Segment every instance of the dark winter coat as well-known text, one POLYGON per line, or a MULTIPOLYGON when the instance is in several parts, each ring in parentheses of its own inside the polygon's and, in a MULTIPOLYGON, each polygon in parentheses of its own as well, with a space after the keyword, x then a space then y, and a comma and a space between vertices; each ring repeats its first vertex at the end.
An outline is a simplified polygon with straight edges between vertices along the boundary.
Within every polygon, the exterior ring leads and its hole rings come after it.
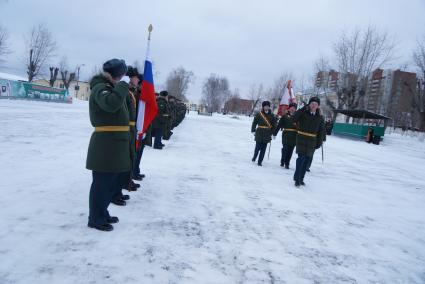
POLYGON ((131 167, 129 140, 129 113, 127 108, 126 99, 128 97, 129 85, 125 82, 120 82, 115 84, 109 74, 103 73, 94 77, 90 82, 91 92, 89 103, 89 108, 90 120, 93 127, 110 126, 118 126, 123 129, 127 128, 127 131, 96 131, 92 134, 89 145, 86 164, 86 168, 90 170, 102 172, 123 172, 130 171, 131 167))
POLYGON ((289 114, 285 114, 285 115, 281 117, 277 126, 274 132, 274 136, 275 134, 276 136, 280 129, 281 131, 282 129, 282 144, 285 145, 294 146, 296 145, 297 131, 297 124, 293 122, 290 115, 289 114))
POLYGON ((314 115, 311 114, 307 107, 304 107, 296 112, 292 117, 293 122, 296 122, 298 126, 298 130, 296 142, 296 153, 312 157, 315 150, 321 147, 325 134, 324 119, 320 112, 319 108, 314 115))
POLYGON ((126 102, 129 113, 130 139, 130 146, 131 154, 132 162, 136 156, 136 139, 137 133, 136 126, 138 99, 138 95, 140 91, 137 87, 131 86, 130 86, 129 90, 129 94, 126 99, 126 102))
POLYGON ((268 143, 271 141, 271 137, 275 129, 276 125, 276 119, 273 113, 270 110, 268 113, 264 113, 264 111, 260 111, 262 112, 257 113, 255 117, 254 118, 251 129, 251 132, 255 132, 255 141, 259 143, 268 143), (263 114, 270 124, 270 125, 264 120, 261 114, 263 114))
POLYGON ((157 98, 158 112, 154 120, 152 125, 153 129, 162 128, 164 132, 165 131, 166 131, 168 123, 170 118, 169 107, 168 103, 166 99, 160 96, 157 98))

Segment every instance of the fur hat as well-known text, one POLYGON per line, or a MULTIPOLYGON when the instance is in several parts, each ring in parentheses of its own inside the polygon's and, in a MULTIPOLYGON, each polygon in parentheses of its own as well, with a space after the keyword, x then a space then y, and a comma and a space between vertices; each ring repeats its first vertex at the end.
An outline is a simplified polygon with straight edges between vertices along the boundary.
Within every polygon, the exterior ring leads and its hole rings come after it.
POLYGON ((136 76, 138 77, 139 76, 139 72, 138 72, 137 68, 133 68, 132 66, 128 66, 128 69, 126 75, 129 77, 136 77, 136 76))
POLYGON ((292 107, 295 107, 293 108, 297 109, 297 104, 295 103, 290 103, 288 107, 288 109, 292 107))
POLYGON ((116 78, 125 75, 127 71, 127 67, 125 61, 121 59, 113 59, 106 61, 103 65, 103 71, 108 73, 113 77, 111 78, 116 78))
POLYGON ((262 103, 262 107, 265 107, 266 105, 270 107, 270 102, 268 101, 263 101, 262 103))
POLYGON ((316 96, 314 96, 310 98, 308 104, 312 103, 310 102, 314 102, 318 103, 319 106, 320 104, 320 98, 316 96))

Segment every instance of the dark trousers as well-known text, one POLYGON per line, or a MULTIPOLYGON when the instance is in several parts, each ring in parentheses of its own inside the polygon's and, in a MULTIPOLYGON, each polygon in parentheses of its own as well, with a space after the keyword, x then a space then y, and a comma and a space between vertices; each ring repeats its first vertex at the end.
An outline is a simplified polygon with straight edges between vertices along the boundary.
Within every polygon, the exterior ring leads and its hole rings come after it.
POLYGON ((309 163, 307 165, 307 169, 309 172, 313 159, 313 155, 311 158, 310 156, 309 163))
POLYGON ((114 194, 113 195, 112 200, 118 200, 122 198, 123 196, 122 190, 124 189, 128 189, 130 181, 131 176, 131 172, 124 172, 119 174, 119 178, 118 185, 114 194))
POLYGON ((117 189, 120 183, 120 173, 106 173, 102 172, 92 171, 92 175, 93 179, 90 190, 89 199, 89 223, 93 225, 102 225, 107 223, 107 219, 110 217, 109 213, 107 209, 111 201, 114 194, 116 194, 117 189))
POLYGON ((134 161, 133 170, 133 176, 139 175, 140 173, 140 164, 143 153, 145 146, 143 142, 141 142, 140 146, 139 144, 139 148, 136 152, 136 156, 134 161))
POLYGON ((285 165, 289 167, 290 162, 295 146, 291 146, 289 145, 283 144, 282 151, 281 161, 281 165, 285 165))
POLYGON ((161 128, 158 128, 154 129, 155 138, 154 141, 154 148, 157 147, 155 148, 159 147, 162 147, 162 143, 163 129, 161 128))
POLYGON ((308 166, 312 158, 302 154, 298 154, 298 157, 296 161, 296 169, 294 175, 294 181, 299 183, 300 182, 304 181, 305 174, 308 166))
POLYGON ((256 142, 256 143, 253 160, 255 161, 257 158, 257 157, 259 153, 258 164, 261 164, 264 158, 268 143, 264 143, 256 142))

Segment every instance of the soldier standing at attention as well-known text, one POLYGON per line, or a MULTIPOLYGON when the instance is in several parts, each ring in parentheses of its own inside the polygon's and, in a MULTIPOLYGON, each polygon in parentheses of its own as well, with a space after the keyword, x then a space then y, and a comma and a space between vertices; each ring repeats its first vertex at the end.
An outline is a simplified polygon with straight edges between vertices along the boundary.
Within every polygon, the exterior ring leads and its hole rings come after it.
POLYGON ((164 134, 167 129, 167 125, 169 121, 170 116, 169 112, 169 108, 167 100, 168 92, 166 91, 161 91, 157 99, 158 111, 158 112, 153 122, 153 129, 155 138, 154 141, 154 149, 158 149, 161 150, 165 146, 162 142, 162 138, 164 134))
POLYGON ((273 132, 275 127, 276 121, 274 114, 270 111, 270 102, 265 100, 262 104, 262 110, 255 116, 252 124, 251 131, 254 134, 256 143, 254 154, 252 161, 255 162, 259 153, 258 162, 258 166, 262 166, 262 164, 265 154, 267 148, 267 144, 271 141, 273 132))
POLYGON ((298 187, 305 184, 304 181, 305 174, 315 151, 315 150, 320 148, 323 142, 324 134, 324 119, 320 112, 319 105, 320 107, 320 99, 317 97, 311 97, 308 104, 296 112, 292 117, 293 122, 298 123, 298 128, 296 146, 296 151, 298 155, 296 163, 296 168, 294 176, 295 186, 298 187))
MULTIPOLYGON (((135 146, 136 138, 136 110, 138 97, 137 96, 137 85, 139 80, 138 77, 138 72, 137 68, 133 68, 132 66, 128 66, 128 70, 126 74, 129 78, 129 91, 127 96, 125 102, 129 115, 129 143, 131 164, 133 169, 134 162, 136 155, 136 150, 135 146)), ((129 191, 137 191, 137 188, 141 186, 134 183, 132 179, 131 171, 121 174, 121 187, 117 192, 112 199, 112 203, 118 206, 126 206, 126 201, 130 199, 130 196, 122 193, 122 190, 125 189, 129 191)))
POLYGON ((127 71, 127 67, 124 60, 113 59, 104 63, 103 68, 104 72, 93 77, 90 83, 91 90, 91 94, 89 102, 89 108, 90 120, 94 130, 90 140, 87 157, 86 168, 92 171, 93 180, 91 186, 89 197, 89 217, 88 226, 102 231, 113 231, 112 223, 119 223, 118 218, 110 216, 107 209, 111 201, 113 196, 121 186, 121 175, 131 170, 131 166, 129 140, 129 114, 125 101, 128 95, 129 89, 128 83, 120 81, 127 71))
POLYGON ((275 137, 281 128, 282 130, 282 152, 280 166, 289 169, 289 166, 293 151, 296 145, 297 131, 297 124, 293 122, 291 118, 297 109, 297 103, 290 103, 288 109, 288 114, 284 108, 283 110, 284 112, 282 117, 281 117, 277 126, 274 133, 275 137))

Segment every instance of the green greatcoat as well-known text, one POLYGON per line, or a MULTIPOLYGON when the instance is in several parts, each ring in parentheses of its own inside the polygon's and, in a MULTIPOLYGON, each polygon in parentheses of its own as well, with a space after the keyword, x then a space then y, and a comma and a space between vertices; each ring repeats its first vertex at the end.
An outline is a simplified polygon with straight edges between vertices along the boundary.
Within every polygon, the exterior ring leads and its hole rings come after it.
POLYGON ((157 98, 158 112, 154 120, 152 125, 154 129, 158 128, 162 128, 164 132, 162 133, 165 133, 169 119, 170 114, 169 113, 169 108, 168 103, 165 98, 164 98, 160 96, 157 98))
MULTIPOLYGON (((90 120, 93 127, 108 126, 129 126, 129 114, 126 103, 125 103, 129 93, 129 85, 125 82, 119 82, 115 84, 109 74, 103 73, 94 77, 90 82, 91 92, 89 103, 89 110, 90 120)), ((90 170, 102 172, 126 172, 131 170, 129 131, 117 131, 113 132, 93 132, 89 144, 86 164, 86 168, 90 170)))
POLYGON ((256 114, 253 121, 251 129, 251 132, 255 132, 255 141, 259 143, 268 143, 271 141, 271 137, 275 128, 276 124, 276 119, 273 113, 270 110, 268 113, 264 113, 264 111, 260 111, 262 112, 256 114), (262 117, 261 114, 263 114, 269 122, 271 127, 271 129, 266 122, 262 117))
POLYGON ((293 122, 290 115, 289 114, 285 114, 285 115, 281 117, 275 131, 274 135, 278 135, 277 134, 281 129, 282 131, 282 144, 285 145, 294 146, 296 145, 297 131, 297 124, 293 122))
POLYGON ((305 106, 303 108, 299 110, 293 115, 292 120, 298 124, 298 132, 296 142, 296 150, 297 154, 305 155, 309 157, 313 156, 315 150, 321 147, 324 138, 323 136, 325 132, 324 125, 324 119, 320 112, 319 108, 313 116, 305 106))
POLYGON ((129 134, 130 136, 130 154, 132 162, 132 165, 136 155, 136 144, 135 146, 136 140, 137 132, 135 124, 136 123, 137 113, 137 108, 140 91, 140 89, 134 86, 130 86, 129 91, 129 93, 126 99, 126 102, 127 108, 129 112, 130 130, 129 134))

